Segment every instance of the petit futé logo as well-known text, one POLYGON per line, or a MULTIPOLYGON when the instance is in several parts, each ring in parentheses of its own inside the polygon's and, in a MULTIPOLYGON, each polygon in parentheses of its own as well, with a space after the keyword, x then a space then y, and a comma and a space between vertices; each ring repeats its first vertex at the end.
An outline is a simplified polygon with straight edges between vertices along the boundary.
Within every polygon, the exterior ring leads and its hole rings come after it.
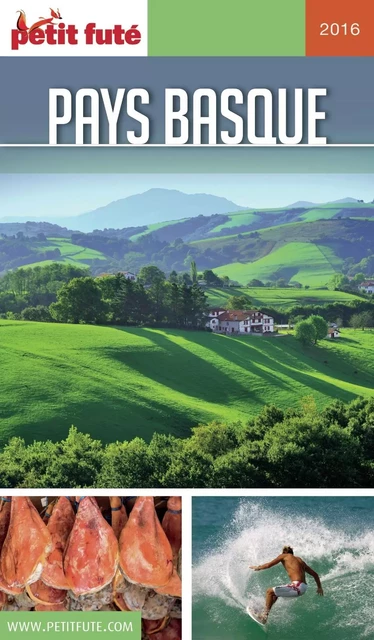
MULTIPOLYGON (((62 20, 62 17, 59 9, 54 10, 50 9, 51 15, 47 18, 41 17, 28 27, 25 11, 21 10, 18 11, 19 16, 17 20, 16 29, 12 29, 11 34, 11 46, 12 50, 19 50, 20 46, 27 44, 36 45, 47 45, 52 46, 75 45, 79 45, 79 29, 73 24, 66 25, 62 20)), ((83 43, 87 45, 138 45, 141 41, 141 33, 137 25, 133 25, 127 30, 121 25, 117 24, 110 28, 98 28, 95 22, 91 22, 86 24, 83 32, 84 36, 83 43)))

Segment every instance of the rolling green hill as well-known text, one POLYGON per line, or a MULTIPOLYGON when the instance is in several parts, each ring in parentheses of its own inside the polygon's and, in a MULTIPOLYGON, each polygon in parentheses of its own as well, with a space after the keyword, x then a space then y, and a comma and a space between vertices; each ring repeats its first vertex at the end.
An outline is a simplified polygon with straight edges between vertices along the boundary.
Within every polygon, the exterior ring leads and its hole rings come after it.
POLYGON ((91 266, 93 275, 99 275, 103 272, 130 271, 137 273, 144 266, 153 264, 167 274, 174 270, 178 272, 188 271, 192 260, 196 262, 199 273, 209 268, 244 285, 254 277, 270 282, 281 278, 315 287, 324 287, 334 273, 339 272, 351 275, 361 271, 368 277, 373 276, 374 246, 374 217, 370 216, 374 206, 363 203, 361 207, 315 206, 309 209, 297 208, 260 211, 248 210, 228 214, 200 215, 190 218, 128 228, 123 230, 107 229, 89 234, 71 232, 71 238, 52 236, 25 236, 19 231, 16 237, 0 237, 0 274, 21 266, 34 266, 55 261, 91 266))
POLYGON ((63 238, 48 238, 46 243, 40 243, 40 249, 46 251, 58 248, 61 253, 61 261, 66 262, 82 262, 96 259, 105 260, 105 256, 100 252, 95 250, 72 244, 69 239, 63 238))
POLYGON ((293 242, 276 249, 258 260, 248 263, 242 263, 236 262, 219 267, 214 271, 220 276, 227 276, 231 279, 240 283, 245 284, 254 278, 264 281, 280 278, 284 278, 288 281, 297 281, 304 285, 317 286, 324 286, 341 267, 343 260, 338 258, 330 247, 303 242, 293 242))
POLYGON ((245 295, 249 297, 253 306, 257 308, 266 307, 270 307, 281 310, 286 310, 298 304, 307 305, 337 303, 348 303, 356 299, 360 299, 359 296, 344 292, 332 290, 320 289, 269 288, 263 287, 239 288, 232 287, 224 289, 218 288, 210 288, 206 290, 210 306, 225 306, 229 297, 236 295, 238 296, 245 295))
POLYGON ((47 259, 30 263, 24 266, 30 267, 43 266, 54 262, 69 263, 78 266, 89 266, 93 260, 101 260, 105 262, 106 258, 102 252, 92 249, 77 245, 71 243, 70 239, 66 238, 54 238, 50 237, 45 241, 35 242, 35 248, 39 253, 51 251, 57 249, 60 251, 61 257, 56 259, 47 259))
POLYGON ((58 440, 65 437, 71 424, 106 442, 141 436, 148 440, 155 431, 187 436, 192 426, 211 420, 243 420, 260 411, 264 404, 273 403, 282 407, 296 406, 302 397, 312 394, 321 408, 336 398, 348 401, 360 395, 372 396, 374 386, 374 332, 345 330, 342 339, 335 342, 326 340, 318 347, 303 350, 292 336, 267 338, 257 337, 229 337, 202 332, 187 332, 171 330, 48 324, 43 323, 0 321, 1 383, 0 406, 0 445, 13 435, 23 436, 27 441, 51 439, 58 440))

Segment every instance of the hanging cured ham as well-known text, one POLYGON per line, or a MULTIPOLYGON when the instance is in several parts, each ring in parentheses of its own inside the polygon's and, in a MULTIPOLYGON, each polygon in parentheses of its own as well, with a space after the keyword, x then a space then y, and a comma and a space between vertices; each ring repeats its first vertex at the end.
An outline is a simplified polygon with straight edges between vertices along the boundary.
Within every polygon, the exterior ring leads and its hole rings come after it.
POLYGON ((74 595, 79 596, 96 592, 102 589, 112 581, 115 575, 118 563, 118 542, 112 528, 105 520, 102 515, 95 499, 91 497, 84 497, 80 501, 78 510, 68 543, 64 559, 64 571, 68 584, 74 595))
POLYGON ((75 514, 71 503, 69 499, 65 497, 61 497, 55 505, 49 519, 47 527, 52 539, 52 550, 48 557, 41 576, 44 583, 49 586, 61 590, 68 589, 69 585, 64 572, 63 563, 63 557, 67 543, 75 521, 75 514))
POLYGON ((154 506, 154 501, 152 497, 138 497, 132 510, 128 521, 121 534, 119 543, 120 549, 120 565, 123 573, 129 582, 137 583, 149 587, 154 588, 165 586, 171 578, 173 573, 173 554, 170 544, 157 516, 154 506))
POLYGON ((52 548, 52 542, 50 534, 46 526, 43 522, 37 510, 28 497, 15 497, 11 500, 11 516, 8 530, 1 553, 1 571, 3 580, 11 587, 21 588, 38 580, 40 576, 47 557, 52 548))

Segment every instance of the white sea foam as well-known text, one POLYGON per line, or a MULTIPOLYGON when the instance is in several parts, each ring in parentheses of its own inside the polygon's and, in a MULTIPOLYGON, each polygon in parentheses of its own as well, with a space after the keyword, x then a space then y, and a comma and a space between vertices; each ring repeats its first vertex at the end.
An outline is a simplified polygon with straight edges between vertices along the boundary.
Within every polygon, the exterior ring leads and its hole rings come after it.
MULTIPOLYGON (((247 605, 257 609, 263 607, 266 589, 270 586, 287 583, 288 579, 281 564, 264 572, 252 572, 248 566, 262 564, 278 556, 284 545, 292 545, 295 555, 299 555, 319 573, 325 590, 325 598, 319 598, 315 592, 316 588, 313 578, 308 578, 309 590, 303 598, 277 602, 271 614, 271 621, 285 632, 298 628, 301 632, 304 625, 311 623, 311 614, 320 631, 334 630, 349 631, 350 626, 356 634, 341 637, 374 638, 374 608, 372 602, 374 587, 374 531, 362 531, 353 526, 329 525, 329 513, 314 517, 294 515, 288 510, 273 509, 268 503, 254 499, 242 499, 231 523, 223 529, 220 539, 215 541, 215 548, 206 552, 193 570, 194 597, 198 600, 211 601, 211 609, 218 621, 231 609, 244 611, 247 605), (214 600, 218 604, 215 611, 214 600)), ((295 497, 295 512, 299 515, 303 508, 299 508, 295 497)))

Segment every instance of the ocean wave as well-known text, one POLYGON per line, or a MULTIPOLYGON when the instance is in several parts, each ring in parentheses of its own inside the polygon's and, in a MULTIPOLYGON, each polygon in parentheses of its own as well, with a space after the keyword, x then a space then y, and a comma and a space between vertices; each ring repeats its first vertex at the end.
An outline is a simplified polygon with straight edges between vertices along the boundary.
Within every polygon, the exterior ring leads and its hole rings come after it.
POLYGON ((327 637, 339 629, 337 639, 374 637, 374 609, 372 603, 372 594, 374 587, 374 531, 365 528, 364 524, 341 519, 335 524, 329 524, 329 514, 310 515, 310 508, 304 515, 295 498, 294 514, 289 509, 274 509, 262 500, 242 499, 231 522, 223 528, 219 537, 209 541, 209 549, 203 554, 193 570, 193 590, 195 602, 209 606, 210 615, 219 624, 232 615, 232 609, 245 613, 247 605, 254 609, 263 608, 266 589, 270 586, 287 583, 288 578, 281 564, 264 572, 253 572, 247 567, 267 562, 279 555, 284 545, 291 545, 296 555, 300 555, 320 576, 325 592, 325 598, 318 598, 313 578, 309 577, 307 594, 302 598, 278 601, 273 608, 269 620, 269 629, 276 627, 278 632, 283 631, 285 635, 296 631, 308 639, 313 628, 313 637, 327 637))

